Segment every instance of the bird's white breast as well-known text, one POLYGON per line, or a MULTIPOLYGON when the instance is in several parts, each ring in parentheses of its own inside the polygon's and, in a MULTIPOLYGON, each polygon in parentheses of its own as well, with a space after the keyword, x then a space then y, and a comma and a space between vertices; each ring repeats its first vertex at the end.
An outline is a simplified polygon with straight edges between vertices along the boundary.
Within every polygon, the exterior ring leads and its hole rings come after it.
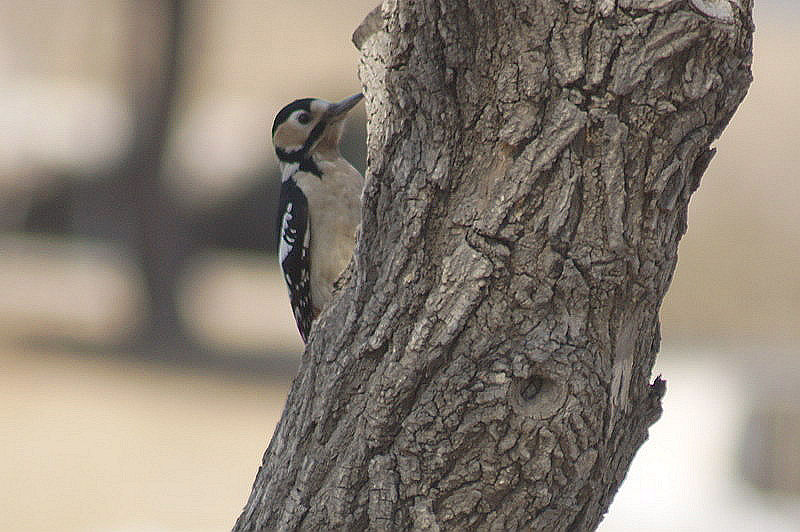
POLYGON ((329 300, 333 284, 348 264, 354 247, 356 230, 360 220, 360 198, 363 182, 361 175, 345 160, 340 157, 330 159, 314 157, 316 163, 324 177, 320 178, 310 173, 299 171, 294 174, 294 179, 307 198, 309 210, 311 269, 311 291, 313 306, 321 310, 329 300))

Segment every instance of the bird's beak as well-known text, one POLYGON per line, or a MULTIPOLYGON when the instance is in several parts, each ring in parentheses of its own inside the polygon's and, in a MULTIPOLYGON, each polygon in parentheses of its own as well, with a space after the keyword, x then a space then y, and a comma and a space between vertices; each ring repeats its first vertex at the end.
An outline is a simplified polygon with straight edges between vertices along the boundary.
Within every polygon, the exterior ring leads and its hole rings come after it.
POLYGON ((328 120, 332 122, 344 118, 348 111, 350 111, 354 106, 360 102, 363 97, 363 93, 357 93, 339 102, 331 104, 325 115, 328 120))

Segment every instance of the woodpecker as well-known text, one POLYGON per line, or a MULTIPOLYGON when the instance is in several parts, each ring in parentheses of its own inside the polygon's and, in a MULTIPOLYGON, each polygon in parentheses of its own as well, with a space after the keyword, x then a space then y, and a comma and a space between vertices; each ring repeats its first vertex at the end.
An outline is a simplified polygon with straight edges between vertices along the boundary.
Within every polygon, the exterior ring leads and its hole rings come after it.
POLYGON ((347 113, 364 97, 360 92, 337 103, 311 98, 296 100, 284 107, 276 116, 272 130, 272 139, 281 169, 281 184, 277 225, 279 233, 279 261, 288 289, 293 313, 302 339, 306 342, 313 321, 329 301, 334 283, 349 262, 354 248, 356 230, 360 220, 360 197, 363 185, 363 176, 340 154, 339 145, 347 113))

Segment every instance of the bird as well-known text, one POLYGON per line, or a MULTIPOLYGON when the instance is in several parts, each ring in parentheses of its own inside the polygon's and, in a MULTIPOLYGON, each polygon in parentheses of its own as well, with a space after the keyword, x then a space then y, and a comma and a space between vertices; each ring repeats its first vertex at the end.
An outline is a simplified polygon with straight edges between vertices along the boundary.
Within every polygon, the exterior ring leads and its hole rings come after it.
POLYGON ((318 98, 304 98, 293 101, 281 109, 275 118, 272 130, 272 140, 279 163, 281 175, 277 229, 279 234, 278 259, 288 290, 293 314, 303 342, 307 343, 311 326, 330 299, 334 283, 351 259, 361 215, 360 209, 363 177, 340 153, 339 146, 347 115, 364 97, 359 93, 334 103, 318 98))

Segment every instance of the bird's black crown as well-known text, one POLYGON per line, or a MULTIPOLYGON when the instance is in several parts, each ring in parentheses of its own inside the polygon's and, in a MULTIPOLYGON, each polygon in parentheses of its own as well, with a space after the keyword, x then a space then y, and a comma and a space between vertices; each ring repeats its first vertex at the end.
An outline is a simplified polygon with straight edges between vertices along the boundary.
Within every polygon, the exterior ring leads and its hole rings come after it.
POLYGON ((272 129, 272 135, 274 136, 277 127, 287 120, 290 115, 294 112, 301 109, 310 112, 311 110, 311 103, 315 98, 302 98, 294 101, 287 105, 276 115, 272 129))

